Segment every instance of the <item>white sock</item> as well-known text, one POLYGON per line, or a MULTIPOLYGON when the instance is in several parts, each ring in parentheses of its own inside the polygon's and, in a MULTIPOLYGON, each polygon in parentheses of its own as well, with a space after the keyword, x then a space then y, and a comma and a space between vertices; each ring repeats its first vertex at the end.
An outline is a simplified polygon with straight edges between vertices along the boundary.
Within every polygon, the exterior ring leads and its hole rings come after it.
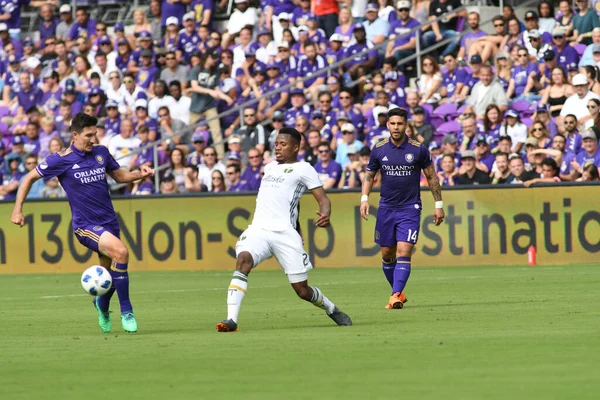
POLYGON ((311 300, 312 304, 326 311, 327 314, 331 314, 334 310, 335 306, 316 286, 310 286, 313 292, 313 296, 311 300))
POLYGON ((247 290, 248 285, 247 282, 247 275, 239 271, 235 271, 232 279, 228 289, 227 301, 227 305, 228 313, 227 319, 231 319, 237 323, 239 313, 241 306, 241 304, 247 290))

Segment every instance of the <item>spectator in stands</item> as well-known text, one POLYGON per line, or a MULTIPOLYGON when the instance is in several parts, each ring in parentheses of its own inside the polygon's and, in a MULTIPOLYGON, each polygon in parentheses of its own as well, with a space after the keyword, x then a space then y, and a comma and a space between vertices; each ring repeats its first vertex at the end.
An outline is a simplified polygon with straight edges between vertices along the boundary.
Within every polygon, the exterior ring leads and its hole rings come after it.
POLYGON ((472 117, 467 117, 462 119, 461 123, 462 131, 457 138, 460 144, 458 151, 462 153, 467 150, 475 150, 476 146, 477 127, 475 119, 472 117))
POLYGON ((135 157, 131 153, 140 147, 141 142, 139 138, 133 136, 133 122, 128 119, 124 119, 121 123, 121 132, 110 139, 108 147, 110 154, 116 159, 120 166, 130 168, 134 165, 135 157))
POLYGON ((341 178, 338 184, 338 188, 343 189, 349 189, 356 188, 360 187, 361 183, 360 173, 362 172, 362 165, 359 159, 359 148, 362 148, 362 143, 359 147, 353 144, 348 146, 347 150, 347 154, 349 161, 345 166, 341 174, 341 178))
POLYGON ((169 157, 170 163, 170 167, 169 171, 173 174, 177 188, 177 192, 181 193, 185 193, 185 170, 187 166, 185 157, 183 152, 178 148, 174 148, 170 153, 169 157))
POLYGON ((514 153, 509 156, 509 161, 510 175, 505 183, 512 184, 517 184, 525 182, 535 178, 535 172, 526 170, 524 162, 522 158, 518 154, 514 153))
POLYGON ((507 32, 500 44, 499 51, 510 52, 515 45, 520 46, 524 46, 523 36, 520 22, 516 17, 512 17, 506 20, 507 32))
POLYGON ((592 42, 591 38, 593 29, 600 27, 600 21, 596 11, 589 8, 588 0, 576 0, 577 7, 579 8, 579 13, 575 14, 572 21, 573 27, 573 33, 572 40, 578 43, 588 45, 592 42))
POLYGON ((492 184, 502 184, 507 183, 510 179, 511 171, 510 173, 508 154, 503 152, 499 152, 495 154, 495 161, 496 169, 493 175, 492 184))
MULTIPOLYGON (((461 156, 457 149, 459 145, 456 137, 454 133, 449 133, 444 136, 442 140, 442 145, 441 154, 448 154, 454 157, 456 167, 461 167, 461 156)), ((438 155, 435 160, 436 166, 436 170, 439 171, 441 170, 441 156, 438 155)), ((464 173, 461 170, 460 173, 464 173)))
POLYGON ((222 136, 220 123, 217 117, 216 100, 222 99, 232 104, 232 99, 221 91, 219 87, 219 76, 217 72, 217 62, 219 55, 213 51, 205 55, 201 68, 195 68, 191 70, 189 77, 191 85, 192 98, 190 108, 190 119, 189 124, 193 125, 203 116, 208 119, 212 138, 215 144, 218 154, 222 156, 224 153, 224 146, 222 142, 222 136))
POLYGON ((476 158, 476 167, 484 172, 488 173, 492 170, 495 160, 494 156, 490 150, 490 146, 486 138, 482 135, 478 135, 476 139, 476 147, 474 151, 476 158))
MULTIPOLYGON (((589 90, 597 95, 600 95, 600 85, 599 76, 597 72, 597 66, 590 66, 586 66, 580 67, 579 72, 586 75, 588 79, 589 90)), ((594 56, 597 60, 600 66, 600 48, 594 52, 594 56)), ((569 70, 572 71, 572 69, 569 70)))
MULTIPOLYGON (((256 8, 252 7, 251 8, 248 0, 235 0, 235 8, 230 17, 227 25, 226 32, 222 38, 222 44, 223 48, 228 47, 236 36, 241 32, 241 29, 247 26, 257 26, 258 20, 259 20, 256 8)), ((270 30, 270 25, 267 25, 267 29, 270 30)))
POLYGON ((76 20, 71 27, 67 40, 68 47, 71 47, 73 41, 79 39, 77 38, 82 38, 86 40, 93 41, 96 39, 96 20, 90 19, 87 11, 84 7, 79 7, 76 11, 76 20))
POLYGON ((581 57, 579 61, 579 67, 590 65, 588 66, 595 66, 597 62, 594 57, 594 53, 598 52, 598 46, 594 47, 595 44, 600 44, 600 27, 598 28, 594 28, 591 33, 592 43, 587 46, 581 57))
POLYGON ((336 150, 336 162, 341 165, 342 168, 345 168, 350 161, 348 157, 348 148, 353 145, 356 153, 362 148, 362 144, 356 137, 356 130, 354 126, 350 123, 346 123, 341 127, 342 139, 337 139, 336 150))
POLYGON ((497 53, 504 38, 506 25, 504 19, 501 15, 499 15, 494 17, 492 21, 494 28, 494 33, 490 35, 481 36, 474 41, 468 50, 468 54, 479 54, 481 57, 484 63, 491 59, 497 53))
POLYGON ((467 14, 465 9, 453 13, 452 11, 462 6, 460 0, 434 0, 430 2, 429 11, 429 21, 433 21, 445 14, 450 14, 449 16, 438 21, 431 23, 431 30, 426 32, 423 36, 423 43, 425 48, 430 47, 436 43, 443 41, 441 40, 451 39, 449 43, 445 46, 441 52, 442 57, 455 52, 460 42, 460 38, 457 34, 457 28, 458 18, 466 18, 467 14))
POLYGON ((355 43, 348 46, 344 53, 344 58, 356 56, 342 66, 344 70, 354 81, 360 76, 366 75, 368 71, 375 67, 377 59, 377 51, 374 47, 373 43, 367 40, 364 26, 359 23, 354 26, 353 32, 355 43), (371 51, 357 55, 367 49, 371 51))
POLYGON ((461 160, 462 168, 465 172, 459 176, 458 183, 461 185, 470 185, 489 184, 491 181, 489 176, 484 172, 476 168, 476 158, 474 152, 470 150, 468 150, 461 154, 461 160))
POLYGON ((447 54, 443 59, 446 70, 443 74, 443 79, 440 91, 441 99, 440 104, 451 103, 458 103, 458 98, 463 88, 468 75, 468 73, 458 65, 457 60, 454 54, 447 54))
MULTIPOLYGON (((310 94, 313 99, 317 97, 319 90, 325 83, 326 73, 318 73, 316 72, 323 70, 327 65, 325 58, 317 53, 317 46, 313 43, 307 43, 304 47, 304 54, 298 61, 297 73, 299 77, 311 77, 304 81, 298 82, 298 87, 303 88, 306 95, 310 94)), ((287 103, 275 104, 277 110, 287 103)), ((281 101, 285 101, 283 95, 281 101)), ((269 73, 270 67, 266 73, 271 74, 269 73)))
POLYGON ((550 134, 548 130, 544 124, 540 122, 534 122, 529 130, 528 137, 532 137, 536 138, 538 142, 538 146, 541 148, 547 148, 551 147, 552 143, 552 138, 551 140, 550 134))
POLYGON ((424 121, 426 116, 424 107, 418 106, 413 109, 411 119, 414 124, 415 128, 417 132, 417 140, 422 143, 423 143, 427 148, 432 141, 434 136, 434 129, 432 125, 424 121))
MULTIPOLYGON (((253 107, 246 107, 243 111, 243 126, 236 133, 241 137, 242 143, 242 152, 247 153, 251 148, 255 148, 262 154, 266 148, 266 141, 267 139, 264 127, 260 125, 257 116, 257 110, 253 107)), ((283 119, 283 116, 281 112, 276 112, 278 119, 283 119)))
POLYGON ((513 67, 511 73, 511 79, 506 94, 507 99, 524 100, 533 101, 538 100, 542 97, 536 94, 536 81, 538 78, 538 69, 535 63, 531 62, 529 58, 529 53, 525 47, 520 47, 517 54, 517 62, 513 67))
POLYGON ((418 32, 408 33, 413 29, 419 26, 419 22, 410 16, 410 9, 411 5, 409 1, 401 0, 397 2, 399 18, 393 21, 389 31, 390 33, 390 40, 387 45, 386 52, 386 57, 390 57, 394 56, 397 60, 401 60, 415 53, 416 43, 416 33, 418 32))
POLYGON ((20 86, 15 93, 17 100, 18 109, 17 110, 17 119, 22 118, 26 111, 40 103, 43 95, 42 91, 36 86, 32 85, 30 74, 24 71, 20 73, 19 78, 20 86))
POLYGON ((506 111, 508 102, 504 90, 501 84, 494 80, 494 76, 491 67, 485 65, 481 67, 480 74, 480 81, 474 85, 467 101, 466 113, 471 113, 475 114, 477 119, 482 120, 488 106, 492 104, 496 104, 501 112, 506 111))
POLYGON ((306 153, 305 151, 304 160, 313 166, 318 162, 318 155, 319 157, 318 148, 319 144, 321 141, 321 136, 319 130, 310 129, 307 136, 308 137, 307 141, 308 147, 306 153))
POLYGON ((319 175, 319 177, 324 189, 330 189, 338 186, 342 170, 341 165, 332 159, 332 153, 331 148, 328 142, 324 141, 318 145, 319 157, 319 161, 313 166, 319 175))
POLYGON ((224 174, 220 170, 216 170, 212 172, 211 177, 211 186, 209 190, 209 191, 214 192, 225 192, 227 189, 225 183, 224 174))
POLYGON ((227 191, 232 192, 237 192, 250 190, 248 187, 246 182, 241 179, 241 170, 239 165, 235 164, 234 165, 228 166, 226 170, 226 177, 229 185, 227 191))
POLYGON ((174 81, 179 81, 182 85, 183 89, 187 88, 186 87, 187 79, 187 69, 184 65, 177 63, 176 54, 172 51, 167 52, 165 59, 167 67, 162 70, 160 74, 160 79, 164 81, 169 85, 174 81))
POLYGON ((467 21, 468 25, 470 31, 463 36, 460 42, 460 48, 458 52, 458 58, 464 59, 468 59, 471 55, 476 54, 482 55, 478 53, 469 53, 469 49, 470 49, 477 43, 479 39, 487 36, 485 32, 480 29, 479 25, 480 21, 480 17, 479 13, 475 12, 470 12, 467 17, 467 21))
POLYGON ((442 186, 456 186, 459 182, 459 173, 456 167, 455 161, 453 156, 449 154, 446 154, 441 157, 441 171, 438 172, 438 178, 442 186))
POLYGON ((203 163, 203 153, 206 146, 205 136, 200 132, 195 132, 192 136, 192 142, 194 150, 189 154, 187 156, 186 162, 188 166, 192 166, 196 167, 203 163))
POLYGON ((542 168, 542 172, 541 177, 536 178, 523 182, 525 187, 529 187, 537 183, 552 183, 561 182, 561 181, 558 175, 558 167, 555 160, 551 158, 545 158, 541 163, 542 168))
POLYGON ((585 182, 598 181, 600 180, 598 167, 592 164, 589 164, 584 167, 582 176, 579 181, 585 182))
POLYGON ((262 159, 261 154, 258 149, 254 148, 250 148, 247 153, 249 163, 243 172, 240 179, 245 182, 247 186, 247 190, 252 190, 254 191, 259 189, 261 180, 262 178, 261 173, 262 159))
POLYGON ((557 24, 554 13, 554 7, 551 1, 547 0, 543 0, 538 3, 539 27, 540 33, 551 33, 554 28, 557 24))
POLYGON ((170 109, 166 106, 161 106, 158 110, 157 115, 159 119, 159 132, 161 138, 169 138, 167 145, 169 149, 179 148, 184 154, 186 154, 192 151, 192 132, 190 129, 186 129, 187 125, 181 121, 171 117, 170 109), (185 135, 176 136, 186 131, 185 135))
POLYGON ((483 117, 483 126, 482 133, 492 148, 497 145, 500 134, 500 130, 502 121, 502 115, 500 110, 497 105, 491 104, 486 107, 485 113, 483 117))
POLYGON ((386 40, 388 35, 390 31, 390 25, 387 19, 381 18, 378 15, 378 8, 377 4, 369 3, 366 7, 365 16, 366 18, 363 24, 365 27, 368 42, 369 41, 376 45, 381 43, 386 40))
POLYGON ((68 36, 73 24, 72 10, 70 4, 64 4, 59 7, 60 19, 62 21, 57 24, 55 34, 57 38, 61 38, 63 40, 67 40, 68 36))
POLYGON ((578 74, 573 77, 572 82, 575 90, 575 94, 571 95, 564 103, 559 116, 556 121, 558 126, 561 127, 561 121, 565 116, 570 114, 575 115, 579 126, 583 126, 591 117, 591 116, 587 108, 588 101, 593 98, 600 99, 598 95, 589 90, 588 79, 584 74, 578 74))
POLYGON ((556 52, 558 59, 558 66, 566 70, 572 67, 576 67, 579 62, 579 56, 575 48, 569 45, 563 28, 555 28, 552 33, 552 40, 555 47, 554 51, 556 52))
POLYGON ((433 57, 428 55, 421 58, 421 64, 422 74, 418 82, 418 93, 420 94, 421 98, 420 104, 437 104, 441 99, 440 91, 443 80, 439 65, 433 57))
POLYGON ((222 177, 225 171, 225 166, 222 162, 218 160, 217 153, 213 147, 209 146, 204 149, 203 158, 203 163, 198 165, 199 178, 202 183, 207 186, 208 190, 211 191, 213 182, 212 177, 213 172, 218 171, 220 172, 222 177))
POLYGON ((597 167, 600 167, 600 149, 598 145, 598 139, 600 136, 600 128, 593 126, 588 129, 581 135, 582 139, 582 150, 576 155, 575 159, 571 164, 572 168, 572 172, 571 174, 572 178, 576 178, 583 173, 583 168, 589 163, 593 164, 597 167))
POLYGON ((526 125, 522 123, 519 115, 516 111, 511 109, 507 111, 505 115, 506 121, 502 126, 500 130, 500 134, 504 136, 510 136, 512 143, 513 147, 511 148, 511 152, 518 153, 522 151, 526 139, 528 134, 526 125))
POLYGON ((202 184, 198 177, 198 169, 191 167, 186 167, 185 172, 185 188, 186 192, 190 193, 207 192, 208 190, 207 185, 202 184))
POLYGON ((573 95, 574 91, 572 86, 569 84, 565 70, 559 66, 552 69, 550 85, 545 88, 540 103, 542 105, 549 105, 550 114, 554 117, 556 117, 560 115, 564 104, 569 97, 573 95))
POLYGON ((167 170, 163 175, 160 186, 160 193, 163 194, 173 194, 178 193, 177 186, 175 182, 175 178, 173 174, 172 174, 170 170, 167 170))
POLYGON ((189 116, 189 110, 191 102, 190 97, 182 95, 182 85, 179 81, 175 80, 169 84, 169 93, 175 101, 175 111, 171 114, 173 118, 179 120, 187 125, 190 119, 189 116))

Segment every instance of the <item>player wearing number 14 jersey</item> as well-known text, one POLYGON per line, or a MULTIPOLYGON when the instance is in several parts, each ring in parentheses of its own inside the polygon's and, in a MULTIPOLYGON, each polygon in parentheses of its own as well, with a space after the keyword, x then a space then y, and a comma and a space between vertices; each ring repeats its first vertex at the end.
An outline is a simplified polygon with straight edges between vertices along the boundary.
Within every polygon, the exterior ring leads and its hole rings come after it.
POLYGON ((428 149, 418 141, 408 138, 405 133, 408 117, 406 111, 398 108, 389 111, 387 126, 390 132, 390 138, 377 143, 371 153, 363 185, 360 209, 361 215, 366 221, 369 211, 368 196, 372 190, 374 176, 379 171, 381 175, 381 198, 377 214, 375 233, 375 243, 380 244, 384 273, 392 289, 392 294, 386 308, 393 309, 400 309, 406 301, 403 291, 411 272, 411 256, 413 248, 418 239, 421 212, 420 185, 421 170, 425 174, 435 201, 434 222, 437 227, 444 220, 444 213, 440 185, 428 149))
POLYGON ((328 316, 339 325, 352 325, 350 318, 340 310, 315 286, 308 286, 307 273, 312 267, 310 260, 303 248, 302 239, 298 231, 299 199, 306 190, 310 190, 320 207, 316 223, 317 227, 328 227, 330 223, 330 201, 323 190, 317 173, 311 165, 305 162, 296 162, 301 140, 300 133, 293 128, 284 127, 278 133, 275 143, 275 161, 266 165, 256 201, 256 207, 252 224, 241 235, 236 245, 236 269, 228 289, 227 300, 227 319, 216 324, 216 329, 220 332, 231 332, 237 330, 239 313, 242 301, 248 288, 248 276, 252 269, 273 255, 287 275, 291 285, 299 297, 324 310, 328 316))

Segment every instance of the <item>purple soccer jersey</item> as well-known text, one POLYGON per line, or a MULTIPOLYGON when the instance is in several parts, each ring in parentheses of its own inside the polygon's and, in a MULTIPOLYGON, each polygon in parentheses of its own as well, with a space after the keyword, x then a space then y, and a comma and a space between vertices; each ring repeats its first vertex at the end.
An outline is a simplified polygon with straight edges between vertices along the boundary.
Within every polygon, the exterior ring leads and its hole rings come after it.
POLYGON ((367 168, 368 171, 381 173, 381 198, 377 215, 375 234, 375 242, 382 246, 393 246, 399 241, 403 242, 416 243, 420 226, 421 201, 420 194, 420 184, 421 170, 429 166, 432 162, 430 154, 426 147, 414 140, 406 138, 400 146, 394 145, 390 139, 384 139, 373 148, 367 168))
POLYGON ((320 55, 316 55, 315 59, 311 61, 305 56, 300 57, 298 64, 297 76, 306 77, 311 77, 304 82, 305 87, 309 87, 319 78, 325 78, 327 73, 314 74, 318 71, 323 69, 328 65, 324 57, 320 55))
POLYGON ((413 18, 409 18, 405 23, 401 20, 397 20, 392 23, 390 29, 390 33, 396 35, 394 46, 399 46, 403 45, 407 43, 414 37, 415 37, 416 31, 410 34, 409 33, 410 31, 419 26, 419 22, 413 18))
POLYGON ((569 71, 569 68, 573 68, 578 66, 579 60, 579 56, 576 49, 570 45, 566 45, 562 50, 563 51, 558 51, 558 48, 555 47, 554 50, 557 55, 557 62, 558 66, 562 68, 566 71, 569 71))
POLYGON ((446 97, 451 97, 454 93, 456 89, 457 84, 462 83, 464 84, 466 79, 468 78, 468 73, 461 68, 457 67, 453 72, 448 71, 443 74, 443 79, 442 86, 446 87, 447 93, 446 97))
POLYGON ((105 230, 119 236, 119 224, 111 200, 106 174, 119 168, 119 164, 114 159, 105 146, 94 146, 91 152, 87 153, 72 146, 58 153, 50 155, 47 159, 36 167, 36 171, 46 180, 57 176, 60 183, 67 195, 72 214, 74 232, 81 243, 95 251, 98 251, 98 239, 105 230))
POLYGON ((585 167, 587 163, 591 163, 595 165, 596 167, 600 167, 600 147, 593 155, 589 155, 585 150, 581 150, 574 159, 579 163, 581 167, 585 167))
POLYGON ((535 63, 529 63, 525 68, 520 65, 513 66, 511 73, 511 77, 515 82, 515 97, 520 96, 524 91, 527 84, 528 77, 531 72, 539 73, 537 67, 535 63))
POLYGON ((322 162, 320 161, 315 164, 314 167, 318 174, 320 180, 322 184, 326 183, 328 179, 332 178, 335 179, 335 183, 334 187, 338 187, 337 186, 341 177, 342 169, 340 164, 333 160, 330 160, 328 166, 323 166, 322 162))
POLYGON ((582 143, 582 135, 577 132, 573 133, 575 134, 568 134, 564 137, 566 137, 566 145, 565 149, 566 153, 571 153, 577 155, 581 151, 582 143))

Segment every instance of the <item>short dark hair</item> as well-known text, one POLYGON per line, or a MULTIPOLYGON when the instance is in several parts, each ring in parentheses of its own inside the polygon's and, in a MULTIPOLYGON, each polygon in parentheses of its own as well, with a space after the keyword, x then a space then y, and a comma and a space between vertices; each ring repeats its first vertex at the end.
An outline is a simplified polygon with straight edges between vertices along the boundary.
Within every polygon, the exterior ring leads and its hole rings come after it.
POLYGON ((301 135, 295 128, 289 127, 284 127, 279 130, 278 134, 285 134, 290 135, 299 145, 301 142, 301 135))
POLYGON ((511 141, 512 143, 512 138, 508 135, 502 135, 498 138, 498 142, 505 140, 511 141))
POLYGON ((495 158, 502 157, 506 157, 508 161, 509 155, 507 153, 503 152, 499 152, 495 154, 495 158))
POLYGON ((239 164, 231 164, 226 167, 227 168, 234 168, 235 172, 235 173, 239 173, 241 172, 241 168, 239 164))
POLYGON ((554 171, 556 171, 558 170, 558 166, 555 160, 551 158, 545 158, 540 165, 545 166, 543 165, 551 167, 554 171))
POLYGON ((158 114, 161 110, 166 110, 168 114, 169 115, 170 115, 170 111, 168 107, 166 106, 161 106, 157 111, 158 114))
POLYGON ((408 119, 408 112, 403 109, 399 108, 395 108, 390 110, 389 110, 387 115, 389 121, 392 117, 396 116, 404 118, 405 121, 409 120, 408 119))
POLYGON ((169 87, 174 86, 179 87, 177 88, 181 89, 181 82, 178 80, 174 80, 169 83, 169 87))
POLYGON ((81 133, 84 128, 91 127, 96 127, 98 120, 96 117, 80 112, 73 119, 71 125, 71 131, 74 132, 81 133))
POLYGON ((327 149, 331 149, 330 143, 326 141, 322 141, 318 144, 317 148, 322 147, 327 147, 327 149))

